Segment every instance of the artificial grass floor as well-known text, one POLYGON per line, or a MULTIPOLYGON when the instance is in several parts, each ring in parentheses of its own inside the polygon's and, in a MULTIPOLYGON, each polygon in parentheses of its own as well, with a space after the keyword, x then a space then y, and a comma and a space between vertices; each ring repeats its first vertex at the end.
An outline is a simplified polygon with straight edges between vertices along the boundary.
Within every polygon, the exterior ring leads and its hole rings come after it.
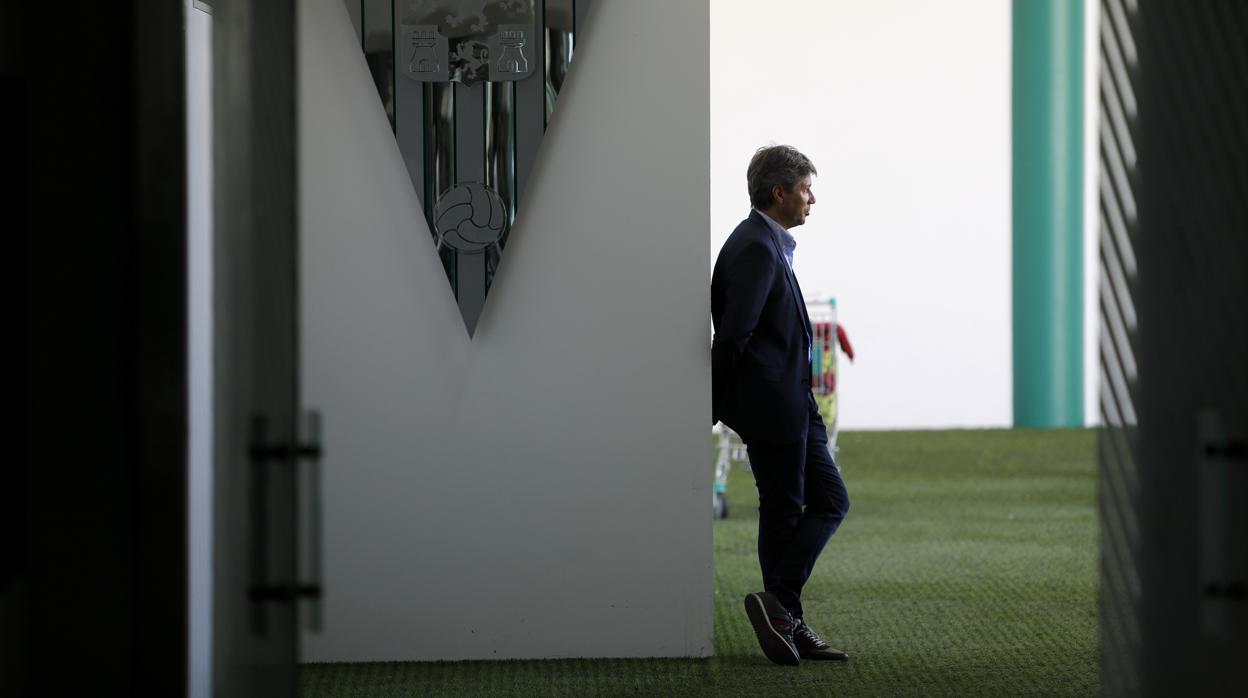
POLYGON ((851 499, 851 513, 828 545, 803 595, 807 619, 830 643, 849 652, 849 663, 806 663, 796 668, 773 666, 762 657, 741 608, 743 595, 760 587, 755 551, 758 503, 750 474, 734 467, 728 483, 730 517, 714 525, 715 583, 714 656, 706 660, 598 660, 333 664, 304 665, 301 680, 303 696, 873 696, 1093 696, 1098 690, 1098 667, 1095 480, 1095 432, 1086 430, 1005 431, 869 432, 841 434, 839 459, 851 499))

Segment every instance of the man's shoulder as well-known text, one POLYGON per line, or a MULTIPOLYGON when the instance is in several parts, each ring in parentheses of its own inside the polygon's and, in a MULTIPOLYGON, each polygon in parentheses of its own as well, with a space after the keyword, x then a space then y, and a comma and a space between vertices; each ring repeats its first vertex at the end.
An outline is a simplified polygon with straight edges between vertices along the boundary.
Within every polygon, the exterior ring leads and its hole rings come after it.
POLYGON ((751 210, 750 214, 745 217, 736 227, 734 234, 740 231, 748 231, 766 234, 770 234, 770 230, 764 218, 755 210, 751 210))
POLYGON ((747 218, 738 225, 723 244, 716 256, 712 277, 712 286, 724 280, 732 267, 744 262, 751 266, 771 267, 780 264, 780 255, 769 230, 764 226, 759 226, 757 221, 747 218))
POLYGON ((753 213, 740 222, 729 236, 728 241, 736 245, 742 245, 757 242, 769 242, 771 238, 771 232, 765 222, 757 214, 753 213))

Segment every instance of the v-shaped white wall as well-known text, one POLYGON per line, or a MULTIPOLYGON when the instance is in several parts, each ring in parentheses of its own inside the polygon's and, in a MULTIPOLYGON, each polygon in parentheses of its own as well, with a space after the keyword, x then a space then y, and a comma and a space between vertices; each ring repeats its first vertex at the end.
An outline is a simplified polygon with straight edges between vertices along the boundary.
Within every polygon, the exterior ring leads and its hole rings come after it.
POLYGON ((430 660, 589 656, 706 656, 712 649, 708 316, 709 174, 708 3, 600 2, 585 32, 588 50, 579 54, 523 202, 523 210, 475 338, 468 340, 428 231, 341 0, 301 0, 299 7, 302 346, 303 400, 325 414, 325 634, 304 637, 306 661, 430 660))

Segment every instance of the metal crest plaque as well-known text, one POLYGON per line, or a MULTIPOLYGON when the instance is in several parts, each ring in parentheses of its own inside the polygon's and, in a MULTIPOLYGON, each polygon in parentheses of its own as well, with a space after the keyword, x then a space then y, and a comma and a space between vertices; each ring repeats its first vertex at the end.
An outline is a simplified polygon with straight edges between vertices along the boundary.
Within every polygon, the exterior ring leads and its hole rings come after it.
POLYGON ((529 77, 535 64, 532 48, 535 28, 535 0, 478 0, 470 2, 449 2, 445 0, 413 0, 406 4, 401 31, 399 59, 405 76, 421 81, 439 82, 452 81, 471 85, 481 81, 513 81, 529 77))
POLYGON ((516 210, 572 59, 576 36, 590 8, 589 0, 348 0, 367 60, 413 184, 422 201, 432 236, 469 334, 473 334, 508 240, 516 210))

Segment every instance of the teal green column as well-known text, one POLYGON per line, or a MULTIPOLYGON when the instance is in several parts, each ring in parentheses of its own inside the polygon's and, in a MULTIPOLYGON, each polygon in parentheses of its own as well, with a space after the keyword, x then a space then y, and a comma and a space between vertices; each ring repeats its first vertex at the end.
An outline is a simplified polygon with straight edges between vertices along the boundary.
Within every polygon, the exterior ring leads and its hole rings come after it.
POLYGON ((1083 425, 1083 253, 1082 236, 1083 188, 1083 0, 1013 0, 1012 84, 1013 380, 1014 424, 1018 426, 1051 428, 1083 425))

